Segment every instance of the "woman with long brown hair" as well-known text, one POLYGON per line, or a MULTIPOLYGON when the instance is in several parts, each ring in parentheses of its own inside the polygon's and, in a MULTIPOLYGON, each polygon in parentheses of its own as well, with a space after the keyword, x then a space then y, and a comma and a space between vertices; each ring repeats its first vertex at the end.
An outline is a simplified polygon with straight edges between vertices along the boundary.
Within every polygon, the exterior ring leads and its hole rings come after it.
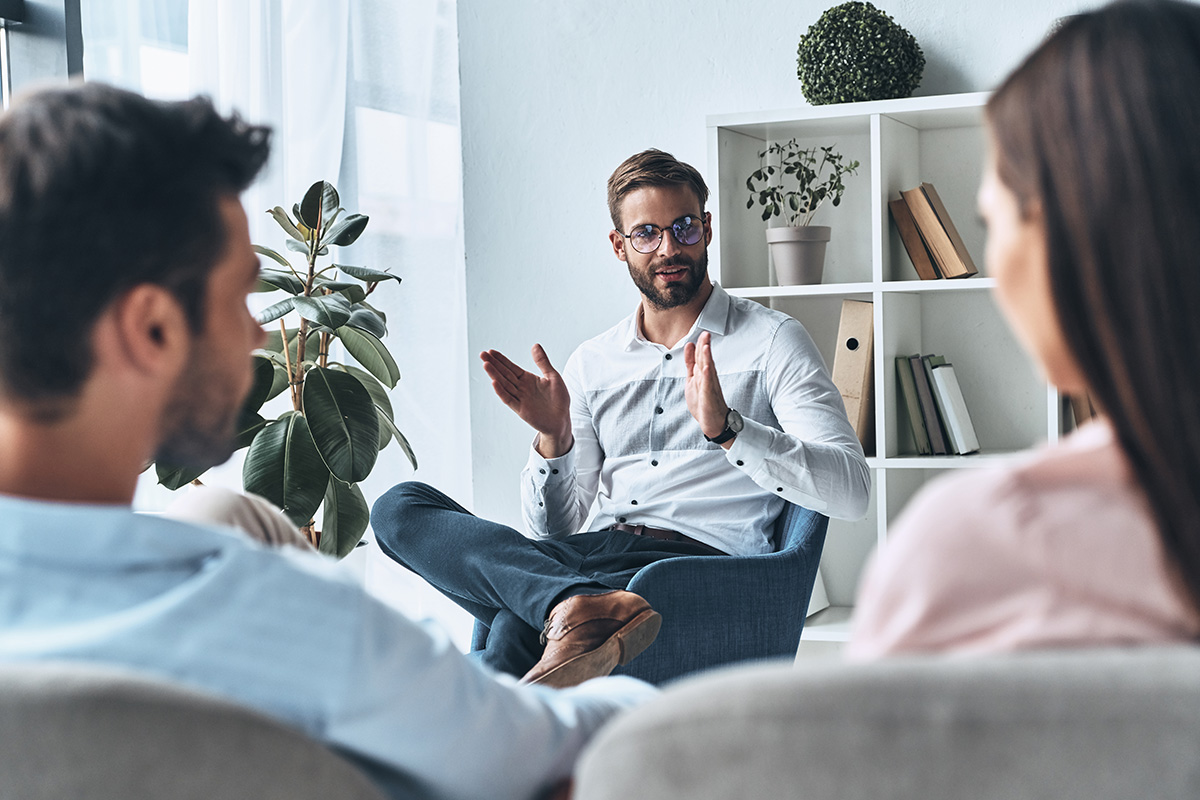
POLYGON ((919 651, 989 652, 1042 647, 1192 641, 1200 630, 1200 6, 1174 0, 1120 2, 1069 19, 1007 78, 988 103, 989 159, 977 202, 988 229, 986 258, 1000 306, 1020 340, 1051 383, 1066 393, 1088 392, 1104 414, 1058 443, 1005 467, 974 470, 937 481, 914 499, 863 579, 849 654, 858 658, 919 651))

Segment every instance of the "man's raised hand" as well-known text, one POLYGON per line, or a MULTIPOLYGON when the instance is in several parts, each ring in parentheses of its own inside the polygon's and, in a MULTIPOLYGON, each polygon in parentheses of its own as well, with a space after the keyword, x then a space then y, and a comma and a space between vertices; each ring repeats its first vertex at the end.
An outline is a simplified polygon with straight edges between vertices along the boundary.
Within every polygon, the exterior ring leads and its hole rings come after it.
MULTIPOLYGON (((689 411, 699 424, 703 434, 709 438, 719 436, 724 429, 729 408, 724 399, 711 349, 711 334, 706 331, 700 335, 698 342, 685 345, 684 355, 686 371, 685 398, 689 411)), ((731 442, 721 446, 728 448, 731 442)))
POLYGON ((489 350, 480 354, 486 372, 492 381, 493 388, 499 398, 521 418, 539 433, 536 449, 545 458, 559 457, 569 451, 573 445, 570 416, 570 398, 568 390, 560 374, 554 369, 540 344, 535 344, 532 349, 533 361, 541 373, 540 377, 519 367, 499 351, 489 350))

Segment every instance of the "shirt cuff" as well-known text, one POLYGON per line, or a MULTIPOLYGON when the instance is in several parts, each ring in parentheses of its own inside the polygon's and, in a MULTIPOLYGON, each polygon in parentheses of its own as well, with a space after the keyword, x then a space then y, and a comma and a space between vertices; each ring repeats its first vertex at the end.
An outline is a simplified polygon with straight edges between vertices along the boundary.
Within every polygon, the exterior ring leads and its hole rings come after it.
POLYGON ((551 459, 544 458, 536 449, 538 438, 535 434, 535 438, 531 444, 527 470, 533 485, 538 488, 554 485, 565 481, 568 476, 574 473, 575 467, 575 450, 574 446, 564 455, 551 459))
POLYGON ((752 476, 757 472, 768 454, 773 439, 774 429, 750 419, 743 418, 744 426, 734 439, 732 444, 726 452, 726 458, 732 464, 752 476))

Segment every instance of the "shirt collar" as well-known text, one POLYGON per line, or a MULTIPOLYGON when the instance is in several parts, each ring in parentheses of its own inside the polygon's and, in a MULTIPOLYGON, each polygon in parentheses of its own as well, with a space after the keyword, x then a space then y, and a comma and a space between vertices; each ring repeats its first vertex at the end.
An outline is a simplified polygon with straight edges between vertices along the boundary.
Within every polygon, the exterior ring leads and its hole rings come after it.
MULTIPOLYGON (((724 335, 727 329, 731 303, 730 295, 718 284, 714 282, 712 291, 685 341, 693 341, 700 331, 708 331, 715 335, 724 335)), ((641 303, 628 320, 624 336, 625 350, 629 351, 646 341, 640 332, 640 324, 642 308, 641 303)))

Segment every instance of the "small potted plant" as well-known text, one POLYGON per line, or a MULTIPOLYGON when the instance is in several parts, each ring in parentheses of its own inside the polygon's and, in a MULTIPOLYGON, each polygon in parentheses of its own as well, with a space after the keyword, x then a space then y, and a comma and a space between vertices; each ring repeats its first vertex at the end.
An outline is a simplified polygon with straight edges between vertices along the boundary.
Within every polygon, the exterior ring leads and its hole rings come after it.
POLYGON ((922 79, 925 60, 922 50, 914 37, 887 14, 868 2, 853 0, 826 10, 801 38, 798 47, 797 73, 805 98, 814 105, 909 97, 922 79))
MULTIPOLYGON (((370 474, 380 450, 394 439, 416 469, 414 452, 396 424, 388 393, 401 375, 383 340, 387 333, 385 315, 366 300, 382 282, 401 279, 390 272, 340 264, 318 265, 318 258, 328 256, 330 246, 349 246, 367 227, 368 217, 341 209, 338 193, 330 183, 318 180, 289 214, 279 205, 268 211, 286 234, 286 249, 299 254, 304 262, 298 269, 276 250, 256 245, 254 250, 277 265, 261 269, 258 292, 283 292, 284 298, 255 315, 258 322, 269 328, 265 347, 254 353, 254 384, 240 413, 237 448, 248 447, 243 470, 243 488, 277 504, 320 551, 341 558, 354 549, 368 526, 369 508, 358 484, 370 474), (262 417, 262 404, 287 392, 290 406, 273 421, 262 417), (340 362, 331 356, 331 343, 339 341, 349 357, 340 362), (314 520, 322 509, 320 529, 314 520)), ((173 490, 198 479, 204 471, 159 463, 155 465, 160 483, 173 490)))
POLYGON ((783 217, 787 226, 766 228, 766 236, 779 285, 820 283, 823 270, 826 245, 832 236, 829 226, 810 225, 813 215, 828 200, 833 207, 839 205, 845 189, 843 178, 856 173, 859 161, 848 161, 831 146, 804 147, 795 139, 785 142, 775 142, 759 153, 760 165, 747 179, 746 186, 750 193, 746 208, 751 209, 757 203, 763 207, 762 219, 767 222, 773 217, 783 217))

